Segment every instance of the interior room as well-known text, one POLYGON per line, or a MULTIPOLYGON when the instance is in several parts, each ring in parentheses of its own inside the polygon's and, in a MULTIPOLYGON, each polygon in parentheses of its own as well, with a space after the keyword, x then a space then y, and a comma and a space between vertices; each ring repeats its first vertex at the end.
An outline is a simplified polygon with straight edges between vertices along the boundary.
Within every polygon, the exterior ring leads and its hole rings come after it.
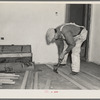
POLYGON ((100 27, 100 19, 99 21, 100 15, 100 4, 78 4, 56 3, 40 3, 30 2, 32 3, 18 2, 8 3, 4 2, 4 3, 0 2, 0 89, 44 89, 77 90, 99 90, 100 88, 100 60, 99 62, 100 55, 99 50, 100 52, 100 39, 99 35, 100 30, 99 25, 100 27), (71 71, 72 61, 71 53, 69 53, 66 63, 58 68, 57 73, 53 70, 54 66, 54 65, 58 63, 58 50, 56 44, 54 43, 47 45, 45 37, 46 33, 49 28, 55 28, 60 25, 64 24, 65 23, 73 23, 82 26, 84 26, 88 32, 86 40, 82 43, 81 47, 80 58, 80 70, 78 74, 76 75, 70 75, 71 71))

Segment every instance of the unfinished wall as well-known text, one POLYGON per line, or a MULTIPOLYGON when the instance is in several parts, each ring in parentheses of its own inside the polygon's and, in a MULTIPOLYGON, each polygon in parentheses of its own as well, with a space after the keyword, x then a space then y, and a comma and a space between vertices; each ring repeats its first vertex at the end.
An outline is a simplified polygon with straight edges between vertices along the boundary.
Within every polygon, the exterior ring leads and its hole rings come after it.
POLYGON ((46 44, 45 40, 45 36, 47 29, 51 27, 55 27, 60 24, 64 23, 65 19, 65 4, 61 4, 45 3, 0 3, 0 45, 9 45, 13 44, 18 45, 24 45, 31 44, 32 46, 33 57, 33 61, 43 63, 52 62, 56 62, 57 60, 57 49, 55 44, 48 46, 46 44), (1 40, 2 37, 4 37, 4 40, 1 40))
POLYGON ((89 46, 89 61, 94 62, 98 64, 100 64, 100 4, 93 4, 92 6, 92 10, 91 14, 92 12, 91 16, 92 18, 91 19, 90 34, 90 40, 89 43, 90 41, 89 46))

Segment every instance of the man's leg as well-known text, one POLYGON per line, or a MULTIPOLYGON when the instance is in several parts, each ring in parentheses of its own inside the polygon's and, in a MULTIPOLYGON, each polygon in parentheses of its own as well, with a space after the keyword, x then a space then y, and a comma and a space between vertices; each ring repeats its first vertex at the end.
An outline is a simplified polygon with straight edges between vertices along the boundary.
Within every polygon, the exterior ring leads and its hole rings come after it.
POLYGON ((72 68, 72 71, 75 72, 79 72, 80 70, 80 54, 81 46, 82 42, 81 41, 77 41, 76 44, 77 45, 73 48, 71 58, 72 56, 72 66, 71 64, 72 68))
POLYGON ((84 29, 81 33, 79 37, 76 37, 76 41, 77 39, 76 44, 76 45, 72 50, 72 56, 71 54, 72 60, 72 66, 71 64, 72 68, 72 71, 73 75, 78 73, 80 70, 80 57, 81 47, 82 43, 86 40, 87 34, 87 30, 84 29), (74 74, 74 72, 75 72, 75 73, 74 74))

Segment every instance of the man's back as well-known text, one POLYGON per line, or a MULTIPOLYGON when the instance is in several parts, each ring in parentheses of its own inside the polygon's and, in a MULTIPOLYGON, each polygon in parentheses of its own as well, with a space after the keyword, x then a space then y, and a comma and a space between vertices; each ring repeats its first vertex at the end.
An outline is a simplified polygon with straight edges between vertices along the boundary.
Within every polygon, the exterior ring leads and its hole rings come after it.
POLYGON ((67 32, 71 32, 71 33, 73 37, 79 34, 82 28, 82 26, 79 26, 73 23, 69 24, 71 23, 67 23, 65 24, 64 24, 60 26, 57 27, 57 28, 60 32, 65 31, 66 31, 66 33, 67 35, 67 32))

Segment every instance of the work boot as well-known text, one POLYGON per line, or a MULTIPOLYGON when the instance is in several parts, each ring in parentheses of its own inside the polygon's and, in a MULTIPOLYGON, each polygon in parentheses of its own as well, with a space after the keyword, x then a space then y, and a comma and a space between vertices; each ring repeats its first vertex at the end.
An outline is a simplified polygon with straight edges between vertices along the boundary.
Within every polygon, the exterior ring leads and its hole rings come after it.
POLYGON ((77 72, 72 71, 70 74, 75 75, 77 75, 79 73, 77 72))

